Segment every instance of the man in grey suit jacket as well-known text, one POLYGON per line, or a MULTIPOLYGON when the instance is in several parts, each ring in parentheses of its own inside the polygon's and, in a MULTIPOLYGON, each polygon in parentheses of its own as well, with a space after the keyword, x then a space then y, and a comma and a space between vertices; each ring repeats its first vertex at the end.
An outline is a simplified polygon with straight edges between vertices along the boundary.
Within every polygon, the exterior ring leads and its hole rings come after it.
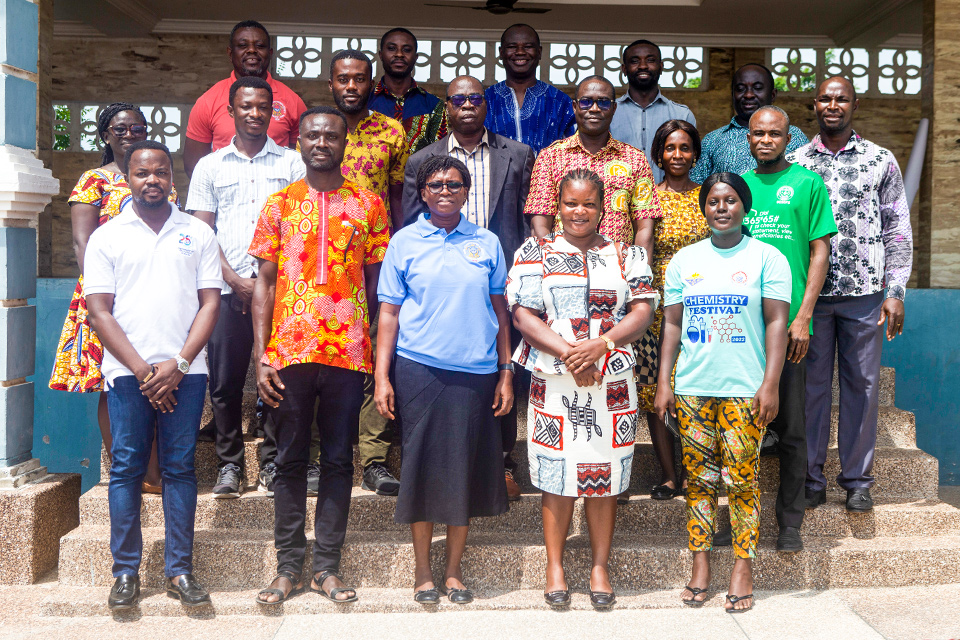
MULTIPOLYGON (((409 157, 406 165, 402 204, 404 225, 412 223, 426 210, 416 187, 417 172, 425 159, 435 155, 450 155, 464 162, 471 174, 472 183, 468 198, 462 212, 470 221, 488 229, 498 236, 505 256, 511 265, 515 252, 530 233, 529 224, 522 212, 528 193, 535 156, 531 147, 485 130, 484 123, 487 111, 483 85, 473 77, 459 76, 448 85, 446 99, 447 120, 450 134, 409 157)), ((506 483, 510 499, 519 499, 520 491, 513 478, 516 465, 510 456, 517 437, 516 402, 511 413, 502 419, 501 424, 507 473, 506 483)), ((514 379, 519 394, 523 376, 517 375, 514 379)), ((519 343, 520 335, 511 327, 514 345, 519 343)))

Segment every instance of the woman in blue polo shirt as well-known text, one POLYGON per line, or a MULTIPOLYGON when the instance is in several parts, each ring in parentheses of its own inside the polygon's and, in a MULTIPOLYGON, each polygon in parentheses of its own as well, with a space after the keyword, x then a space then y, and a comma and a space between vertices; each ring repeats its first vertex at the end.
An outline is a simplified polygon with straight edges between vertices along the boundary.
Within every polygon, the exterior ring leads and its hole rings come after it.
POLYGON ((664 294, 664 317, 658 386, 653 406, 661 419, 678 418, 684 464, 688 479, 686 498, 690 549, 694 556, 692 576, 681 597, 685 605, 700 606, 707 599, 718 493, 724 487, 728 496, 735 560, 725 606, 730 613, 752 609, 752 559, 756 556, 760 511, 758 472, 760 445, 767 425, 776 417, 779 408, 778 385, 786 351, 788 313, 791 296, 791 272, 786 259, 776 248, 743 234, 744 213, 751 209, 752 195, 745 181, 734 173, 709 175, 701 187, 699 203, 713 236, 679 250, 667 266, 664 294), (671 390, 671 372, 676 368, 671 390))
POLYGON ((451 602, 466 604, 474 597, 463 584, 460 560, 464 551, 470 518, 496 516, 508 510, 499 422, 494 418, 508 414, 513 404, 513 366, 510 362, 509 314, 504 296, 507 268, 497 235, 468 221, 460 212, 470 188, 471 176, 463 162, 448 156, 433 156, 422 163, 417 174, 417 187, 429 211, 393 236, 382 265, 377 293, 381 304, 375 378, 375 400, 379 413, 389 420, 400 414, 403 468, 394 521, 411 526, 415 556, 415 600, 423 604, 437 604, 440 594, 431 577, 430 552, 434 523, 447 524, 445 589, 451 602))

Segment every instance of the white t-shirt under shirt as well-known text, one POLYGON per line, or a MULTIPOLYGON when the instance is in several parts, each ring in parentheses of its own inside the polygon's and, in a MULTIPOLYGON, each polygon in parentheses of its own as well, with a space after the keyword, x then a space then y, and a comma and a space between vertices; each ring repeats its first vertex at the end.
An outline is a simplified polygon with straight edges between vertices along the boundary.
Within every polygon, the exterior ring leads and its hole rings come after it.
MULTIPOLYGON (((84 295, 107 293, 114 294, 113 315, 136 351, 148 364, 155 364, 175 357, 183 347, 199 309, 198 289, 220 289, 222 278, 218 245, 213 230, 205 223, 171 205, 171 214, 158 234, 148 227, 129 206, 108 223, 95 230, 87 244, 84 261, 84 295)), ((134 374, 105 348, 101 370, 109 389, 116 377, 134 374)), ((207 374, 204 348, 191 364, 190 374, 207 374)))
POLYGON ((791 302, 791 272, 786 258, 776 248, 745 235, 738 245, 730 249, 718 249, 709 238, 682 249, 673 257, 666 270, 664 305, 684 304, 681 331, 681 349, 675 374, 675 394, 682 395, 721 397, 753 397, 763 382, 765 366, 765 328, 761 298, 791 302))

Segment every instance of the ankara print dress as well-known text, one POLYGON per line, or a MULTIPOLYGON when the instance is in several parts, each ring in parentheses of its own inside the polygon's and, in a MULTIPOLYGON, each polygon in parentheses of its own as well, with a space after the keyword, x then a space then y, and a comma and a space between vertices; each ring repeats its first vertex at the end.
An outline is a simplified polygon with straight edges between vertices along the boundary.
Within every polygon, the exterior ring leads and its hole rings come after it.
MULTIPOLYGON (((542 491, 570 497, 596 497, 620 494, 629 488, 638 416, 637 387, 632 370, 637 361, 631 344, 607 353, 597 364, 604 377, 599 386, 579 387, 560 359, 531 347, 524 339, 514 355, 514 361, 532 372, 528 409, 528 454, 532 483, 542 491)), ((507 280, 506 297, 511 308, 518 305, 534 309, 551 329, 570 342, 596 338, 611 330, 626 314, 628 302, 645 298, 658 306, 660 297, 652 285, 653 276, 641 247, 606 240, 601 246, 583 253, 558 234, 539 239, 529 238, 518 250, 507 280)))

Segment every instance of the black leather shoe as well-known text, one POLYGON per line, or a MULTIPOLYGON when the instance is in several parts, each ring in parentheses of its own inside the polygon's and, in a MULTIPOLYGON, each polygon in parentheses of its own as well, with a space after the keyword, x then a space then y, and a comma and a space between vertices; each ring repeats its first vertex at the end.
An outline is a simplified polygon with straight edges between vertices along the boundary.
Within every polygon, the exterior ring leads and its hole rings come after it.
POLYGON ((446 589, 448 598, 451 603, 460 604, 467 604, 473 601, 474 597, 472 592, 468 589, 460 589, 447 587, 446 589))
POLYGON ((874 504, 868 488, 856 488, 847 491, 846 510, 853 512, 867 512, 872 510, 874 504))
POLYGON ((110 610, 125 610, 135 607, 140 594, 140 580, 138 575, 120 575, 115 581, 108 598, 108 606, 110 610))
POLYGON ((805 509, 814 509, 821 504, 826 503, 826 490, 825 488, 818 491, 812 491, 808 489, 805 489, 805 509))
POLYGON ((559 590, 546 593, 544 594, 544 598, 547 604, 553 608, 565 608, 569 606, 571 601, 569 590, 559 590))
POLYGON ((799 528, 795 527, 781 527, 778 536, 776 546, 777 551, 784 552, 798 552, 803 550, 802 537, 801 539, 799 528))
POLYGON ((167 578, 167 593, 168 597, 180 600, 183 605, 190 606, 201 606, 209 604, 211 600, 209 594, 196 580, 191 573, 179 577, 175 583, 171 583, 167 578))
POLYGON ((723 525, 723 527, 714 533, 713 542, 713 547, 723 547, 732 546, 732 530, 730 525, 723 525))
POLYGON ((432 588, 430 589, 420 590, 415 592, 414 597, 415 601, 423 605, 435 605, 439 603, 440 595, 438 588, 432 588))
POLYGON ((590 602, 594 609, 601 610, 610 609, 616 601, 616 597, 614 593, 610 592, 604 592, 590 591, 590 602))

